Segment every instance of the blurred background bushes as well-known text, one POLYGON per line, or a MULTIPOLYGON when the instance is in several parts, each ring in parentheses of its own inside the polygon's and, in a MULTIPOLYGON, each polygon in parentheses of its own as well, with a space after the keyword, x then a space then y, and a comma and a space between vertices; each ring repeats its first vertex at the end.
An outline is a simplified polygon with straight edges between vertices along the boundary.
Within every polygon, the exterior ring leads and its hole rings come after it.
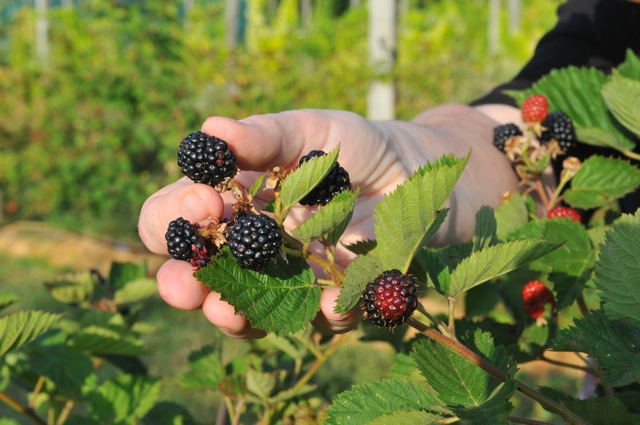
MULTIPOLYGON (((198 130, 208 115, 220 115, 240 119, 249 115, 298 108, 336 108, 366 114, 366 89, 374 76, 367 63, 367 1, 327 0, 311 1, 311 13, 302 16, 298 0, 247 0, 244 4, 244 35, 241 43, 231 48, 225 40, 225 2, 220 0, 115 1, 91 0, 51 4, 45 15, 39 14, 32 1, 0 2, 0 196, 3 223, 19 220, 40 220, 90 234, 100 234, 131 241, 137 239, 136 222, 142 202, 157 189, 181 176, 174 160, 179 142, 187 133, 198 130), (45 20, 48 25, 46 57, 38 49, 38 25, 45 20)), ((467 102, 514 75, 532 52, 538 38, 554 24, 558 0, 521 0, 522 14, 515 31, 510 30, 505 6, 501 16, 499 50, 488 52, 488 0, 400 0, 397 64, 392 74, 397 90, 396 118, 408 119, 429 107, 444 102, 467 102)))

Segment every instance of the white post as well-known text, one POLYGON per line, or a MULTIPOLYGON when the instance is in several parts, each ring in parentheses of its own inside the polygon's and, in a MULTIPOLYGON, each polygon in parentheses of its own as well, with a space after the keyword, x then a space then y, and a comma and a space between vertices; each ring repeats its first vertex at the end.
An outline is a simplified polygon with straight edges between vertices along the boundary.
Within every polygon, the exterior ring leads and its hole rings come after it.
MULTIPOLYGON (((388 74, 392 70, 395 63, 397 40, 396 25, 397 15, 396 0, 369 0, 368 40, 369 54, 369 60, 376 72, 382 75, 388 74)), ((383 80, 375 80, 370 83, 367 101, 367 117, 376 120, 386 120, 395 118, 395 87, 393 81, 387 79, 383 80)))
POLYGON ((48 68, 50 53, 48 35, 48 21, 47 12, 48 4, 47 0, 35 0, 35 6, 37 15, 36 20, 35 28, 36 54, 37 58, 43 68, 48 68))
POLYGON ((489 55, 497 54, 500 44, 500 16, 501 0, 489 0, 488 22, 487 33, 488 37, 487 38, 488 45, 487 46, 489 55))

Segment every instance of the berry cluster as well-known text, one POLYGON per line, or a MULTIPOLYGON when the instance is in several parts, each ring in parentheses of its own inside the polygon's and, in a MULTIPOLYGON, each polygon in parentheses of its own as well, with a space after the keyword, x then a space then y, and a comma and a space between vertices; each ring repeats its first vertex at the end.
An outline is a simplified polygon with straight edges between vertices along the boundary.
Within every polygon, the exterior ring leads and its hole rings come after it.
POLYGON ((556 218, 564 218, 566 217, 570 219, 579 223, 582 221, 582 217, 578 211, 572 208, 564 206, 556 206, 548 211, 547 216, 549 219, 556 218))
POLYGON ((169 253, 174 259, 186 261, 191 263, 195 270, 205 266, 209 263, 211 256, 217 252, 217 247, 208 239, 201 236, 198 232, 200 227, 197 223, 193 224, 181 217, 170 222, 167 230, 165 236, 169 253))
POLYGON ((362 296, 363 307, 365 311, 365 318, 371 320, 374 325, 388 327, 392 329, 398 325, 404 323, 413 313, 417 307, 417 285, 415 280, 412 276, 403 274, 399 270, 393 269, 382 273, 372 282, 367 285, 365 291, 362 296))
POLYGON ((576 145, 576 136, 572 120, 563 111, 552 111, 542 123, 542 130, 540 136, 540 142, 546 144, 554 140, 558 143, 558 147, 563 154, 568 155, 572 152, 576 145))
MULTIPOLYGON (((168 250, 173 258, 190 262, 196 270, 205 266, 210 262, 212 255, 216 255, 222 246, 227 244, 240 267, 257 271, 266 268, 279 253, 283 239, 281 229, 275 219, 263 213, 257 213, 253 207, 251 197, 239 196, 236 189, 238 202, 234 207, 234 214, 227 220, 216 222, 205 229, 180 217, 170 223, 165 235, 168 250)), ((184 175, 194 182, 207 184, 222 190, 236 187, 233 178, 238 172, 235 154, 224 140, 198 131, 188 135, 181 141, 178 153, 178 164, 184 175)), ((299 202, 305 206, 326 205, 339 192, 352 189, 348 172, 336 162, 325 178, 299 202)), ((298 166, 309 160, 327 154, 320 150, 313 150, 301 158, 298 166)))
POLYGON ((535 319, 541 317, 545 310, 545 305, 550 303, 554 311, 557 308, 555 299, 553 294, 542 281, 533 280, 526 283, 521 292, 524 310, 526 311, 529 316, 535 319))
POLYGON ((182 173, 194 182, 207 184, 214 187, 235 176, 238 170, 236 163, 236 158, 233 152, 228 146, 227 142, 215 137, 206 134, 202 132, 196 132, 190 134, 181 141, 179 150, 177 156, 177 161, 182 173))
POLYGON ((500 125, 494 128, 494 136, 493 143, 499 150, 504 151, 506 147, 510 140, 517 136, 523 136, 521 129, 516 125, 512 123, 507 123, 509 124, 500 125))
POLYGON ((261 270, 268 266, 272 259, 276 257, 280 249, 282 241, 282 236, 281 231, 276 221, 272 218, 264 214, 256 214, 246 211, 239 213, 233 222, 233 226, 228 229, 227 234, 228 242, 231 252, 237 260, 239 267, 254 270, 261 270))
MULTIPOLYGON (((300 200, 300 204, 310 206, 326 205, 339 193, 343 191, 352 189, 349 175, 345 169, 336 162, 325 178, 310 192, 306 196, 300 200)), ((300 158, 298 166, 308 161, 313 158, 327 155, 323 150, 313 150, 306 155, 300 158)))

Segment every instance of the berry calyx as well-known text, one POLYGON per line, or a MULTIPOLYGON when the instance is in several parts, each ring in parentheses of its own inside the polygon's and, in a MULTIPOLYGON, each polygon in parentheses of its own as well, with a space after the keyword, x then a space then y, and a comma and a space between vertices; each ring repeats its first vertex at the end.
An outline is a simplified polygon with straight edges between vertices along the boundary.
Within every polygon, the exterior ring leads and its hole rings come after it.
POLYGON ((229 180, 236 175, 238 169, 236 163, 236 156, 225 141, 201 132, 194 132, 185 137, 181 142, 177 157, 177 161, 182 171, 182 173, 194 182, 207 184, 214 187, 229 180))
POLYGON ((202 237, 198 233, 199 226, 197 223, 193 224, 181 217, 179 217, 169 223, 165 236, 167 243, 167 248, 170 255, 175 259, 189 262, 196 270, 205 266, 210 262, 211 256, 217 252, 217 247, 210 241, 202 237))
POLYGON ((509 123, 502 125, 496 126, 493 131, 494 133, 493 143, 499 150, 504 151, 508 141, 516 136, 522 136, 523 134, 519 127, 513 123, 509 123))
POLYGON ((388 327, 392 329, 398 325, 404 323, 413 313, 417 307, 417 284, 412 276, 403 274, 399 270, 393 269, 382 273, 374 281, 367 284, 365 291, 362 296, 363 306, 365 313, 365 319, 370 319, 374 325, 388 327))
POLYGON ((563 111, 552 111, 542 123, 542 131, 540 137, 541 144, 547 143, 555 139, 559 148, 565 155, 570 153, 576 145, 576 137, 573 123, 569 116, 567 116, 563 111))
POLYGON ((550 303, 554 311, 557 308, 554 296, 552 292, 547 287, 543 282, 536 280, 532 280, 525 284, 521 292, 524 310, 528 313, 529 316, 535 319, 539 318, 545 312, 545 304, 550 303))
POLYGON ((525 123, 540 123, 544 121, 548 113, 548 102, 546 97, 542 95, 536 94, 530 96, 524 100, 521 109, 522 118, 525 123))
MULTIPOLYGON (((300 204, 310 206, 326 205, 339 193, 343 191, 352 189, 348 172, 336 161, 332 168, 323 180, 303 198, 299 202, 300 204)), ((299 161, 298 167, 305 162, 313 158, 327 155, 323 150, 313 150, 306 155, 301 157, 299 161)))
POLYGON ((257 271, 264 269, 277 256, 281 246, 282 240, 282 233, 276 221, 272 218, 262 213, 256 214, 249 211, 242 211, 235 216, 229 223, 227 234, 228 244, 232 254, 236 259, 240 267, 257 271))
POLYGON ((549 210, 546 216, 550 219, 560 217, 558 218, 562 218, 566 217, 572 220, 580 223, 582 220, 582 218, 578 211, 570 207, 562 206, 556 206, 549 210))

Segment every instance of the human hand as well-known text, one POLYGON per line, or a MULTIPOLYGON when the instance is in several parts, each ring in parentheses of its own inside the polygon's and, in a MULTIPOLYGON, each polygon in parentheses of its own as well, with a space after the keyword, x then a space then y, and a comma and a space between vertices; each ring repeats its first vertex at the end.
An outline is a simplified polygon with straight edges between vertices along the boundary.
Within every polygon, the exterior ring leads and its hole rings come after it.
MULTIPOLYGON (((472 108, 460 105, 446 105, 424 112, 412 122, 372 122, 350 112, 319 110, 304 110, 253 116, 240 121, 219 117, 211 117, 202 125, 202 131, 227 141, 238 158, 238 166, 242 171, 235 179, 241 187, 250 187, 257 175, 275 166, 295 168, 300 157, 315 149, 327 152, 340 145, 339 163, 349 172, 353 186, 360 190, 353 217, 341 240, 346 243, 372 238, 374 225, 372 214, 375 204, 402 182, 418 167, 445 154, 465 155, 473 148, 469 164, 449 201, 453 209, 444 226, 434 239, 436 244, 468 239, 474 230, 476 210, 483 205, 497 205, 505 191, 514 190, 517 181, 506 158, 492 146, 492 129, 497 123, 472 108)), ((229 192, 221 194, 207 185, 193 183, 183 178, 152 195, 142 207, 139 223, 140 238, 153 253, 167 254, 164 234, 170 221, 181 216, 192 222, 203 222, 211 218, 221 219, 230 215, 230 206, 235 199, 229 192)), ((159 269, 157 276, 160 295, 169 305, 186 310, 200 308, 209 320, 227 334, 240 338, 263 337, 263 331, 252 328, 245 318, 234 313, 234 309, 194 278, 190 263, 170 259, 159 269)), ((361 317, 357 309, 344 316, 333 312, 339 288, 323 289, 320 311, 314 322, 315 327, 327 334, 349 331, 361 317)), ((296 227, 310 215, 310 209, 301 206, 292 208, 284 225, 289 229, 296 227)), ((335 261, 344 268, 354 256, 345 249, 338 246, 335 261)), ((260 193, 255 200, 258 205, 268 201, 266 193, 260 193)))

